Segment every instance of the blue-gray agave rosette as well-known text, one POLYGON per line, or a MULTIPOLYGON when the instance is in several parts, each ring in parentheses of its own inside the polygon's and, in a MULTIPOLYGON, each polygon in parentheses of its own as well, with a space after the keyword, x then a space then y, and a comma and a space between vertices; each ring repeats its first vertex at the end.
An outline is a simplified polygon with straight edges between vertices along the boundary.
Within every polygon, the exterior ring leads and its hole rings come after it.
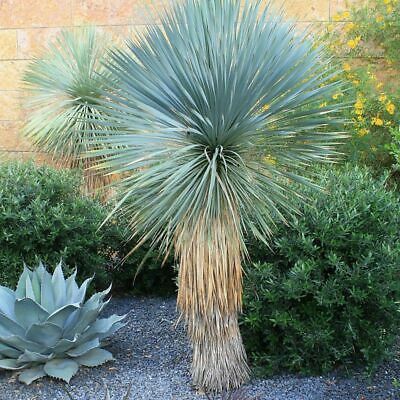
POLYGON ((85 302, 86 291, 91 279, 87 279, 79 288, 76 282, 76 271, 65 280, 60 262, 51 276, 41 263, 33 272, 25 266, 15 291, 0 285, 0 369, 13 370, 22 370, 18 380, 27 384, 47 375, 68 382, 77 372, 80 366, 95 367, 113 359, 112 354, 101 348, 104 339, 124 326, 123 320, 125 316, 113 315, 107 318, 99 319, 99 314, 110 301, 105 299, 110 292, 111 286, 106 290, 95 294, 85 302))

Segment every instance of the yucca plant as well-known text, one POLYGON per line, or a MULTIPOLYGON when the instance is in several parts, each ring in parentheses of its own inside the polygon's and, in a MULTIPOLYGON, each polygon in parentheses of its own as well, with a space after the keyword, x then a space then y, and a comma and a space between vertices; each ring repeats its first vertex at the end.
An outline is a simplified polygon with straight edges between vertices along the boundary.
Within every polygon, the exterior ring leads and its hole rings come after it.
POLYGON ((32 271, 25 266, 15 291, 0 285, 0 369, 20 371, 19 381, 28 384, 47 375, 68 382, 77 372, 80 366, 95 367, 113 359, 112 354, 101 347, 105 339, 124 326, 123 320, 125 316, 114 315, 99 320, 98 316, 110 300, 104 300, 109 293, 111 288, 95 294, 85 302, 86 291, 91 279, 87 279, 79 288, 76 282, 76 272, 65 280, 60 262, 51 276, 42 265, 32 271))
POLYGON ((245 234, 250 232, 265 242, 274 225, 295 211, 289 198, 296 195, 291 184, 292 180, 310 184, 300 171, 313 163, 332 159, 335 155, 334 146, 341 137, 337 112, 340 106, 323 106, 323 99, 338 91, 340 83, 335 82, 335 71, 322 48, 314 46, 306 31, 299 31, 270 5, 263 6, 261 1, 219 0, 186 0, 178 2, 162 16, 160 26, 149 26, 134 40, 127 42, 128 50, 113 51, 109 69, 116 82, 99 108, 116 134, 112 136, 99 134, 94 142, 106 148, 95 154, 106 158, 98 168, 109 168, 115 173, 125 175, 118 184, 121 197, 116 208, 130 216, 131 236, 139 237, 138 245, 147 240, 168 252, 173 248, 179 261, 179 281, 178 306, 186 322, 193 347, 192 383, 205 389, 217 391, 237 387, 248 378, 249 373, 237 319, 242 307, 242 257, 246 255, 245 234))
POLYGON ((40 151, 48 153, 58 165, 74 168, 82 168, 85 172, 85 182, 89 192, 101 188, 109 182, 108 178, 94 173, 89 167, 96 161, 84 156, 90 148, 90 142, 86 139, 93 134, 93 129, 106 129, 102 124, 102 128, 94 122, 102 118, 96 105, 102 95, 105 79, 111 79, 104 67, 107 57, 109 38, 104 34, 100 34, 93 28, 82 28, 72 31, 63 31, 55 41, 49 44, 46 52, 39 58, 31 62, 27 69, 24 78, 26 93, 27 122, 23 131, 26 136, 31 139, 35 147, 40 151))

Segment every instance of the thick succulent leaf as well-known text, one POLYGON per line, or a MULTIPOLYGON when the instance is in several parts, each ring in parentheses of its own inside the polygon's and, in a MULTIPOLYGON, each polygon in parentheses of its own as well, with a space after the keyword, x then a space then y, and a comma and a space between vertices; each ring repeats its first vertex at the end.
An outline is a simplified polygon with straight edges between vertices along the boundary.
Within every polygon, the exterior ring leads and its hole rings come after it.
POLYGON ((32 272, 32 276, 31 281, 34 298, 35 302, 40 302, 41 298, 41 284, 40 275, 42 272, 42 270, 39 270, 39 267, 32 272))
POLYGON ((16 359, 17 358, 21 355, 21 351, 11 346, 9 346, 5 344, 0 342, 0 356, 4 356, 1 358, 12 358, 16 359))
POLYGON ((13 335, 24 336, 25 334, 25 329, 15 321, 9 317, 2 313, 0 313, 0 338, 8 337, 9 336, 13 335))
POLYGON ((108 336, 112 330, 114 325, 121 322, 127 315, 120 316, 116 315, 111 316, 103 319, 99 319, 94 322, 87 331, 84 332, 83 337, 89 339, 96 336, 102 339, 108 336))
POLYGON ((75 359, 81 365, 89 367, 93 367, 101 365, 109 361, 114 360, 114 359, 111 353, 103 349, 99 348, 95 348, 88 352, 82 356, 75 359))
POLYGON ((66 324, 67 321, 74 312, 80 308, 79 302, 75 304, 70 304, 63 307, 55 311, 48 317, 47 322, 54 324, 60 327, 60 328, 64 328, 66 324))
POLYGON ((26 285, 27 279, 28 277, 30 281, 31 271, 24 265, 23 273, 21 275, 19 279, 15 293, 17 298, 25 298, 26 296, 26 285))
POLYGON ((22 383, 29 385, 36 380, 46 376, 43 365, 33 367, 24 371, 19 375, 18 380, 22 383))
POLYGON ((42 307, 48 311, 50 313, 51 313, 57 308, 56 305, 55 298, 53 293, 52 284, 52 278, 50 274, 46 271, 47 272, 42 275, 41 288, 41 303, 42 307))
POLYGON ((107 332, 98 334, 99 340, 102 341, 108 337, 112 336, 113 334, 119 330, 127 325, 127 323, 122 323, 118 322, 113 325, 112 326, 107 332))
POLYGON ((85 306, 87 306, 91 308, 95 307, 100 306, 105 297, 110 293, 112 286, 111 284, 107 289, 101 292, 98 292, 94 294, 85 302, 85 306))
POLYGON ((27 365, 25 364, 21 364, 15 359, 4 359, 0 360, 0 369, 13 370, 17 370, 22 369, 27 365))
POLYGON ((26 298, 29 298, 35 301, 35 294, 34 292, 31 277, 32 279, 32 273, 31 275, 26 277, 25 287, 26 291, 26 298))
POLYGON ((26 329, 27 329, 34 324, 40 323, 46 320, 49 315, 47 311, 34 300, 30 298, 24 298, 16 301, 15 306, 15 317, 17 322, 26 329))
POLYGON ((67 299, 68 299, 73 302, 77 302, 78 300, 79 288, 76 282, 77 269, 76 271, 76 268, 74 272, 66 281, 67 299))
POLYGON ((62 263, 60 262, 55 269, 52 278, 52 287, 56 305, 58 307, 65 305, 67 301, 66 296, 66 283, 63 272, 62 267, 62 263))
POLYGON ((79 302, 83 303, 84 300, 86 296, 86 292, 89 285, 92 282, 93 278, 94 277, 92 277, 87 279, 82 283, 81 287, 80 287, 75 299, 74 300, 75 302, 79 302))
POLYGON ((98 338, 93 339, 85 342, 81 344, 75 348, 67 352, 68 355, 72 357, 79 357, 96 348, 100 347, 100 342, 98 338))
POLYGON ((79 368, 79 364, 73 360, 63 359, 56 359, 47 362, 44 366, 44 370, 46 374, 54 378, 60 379, 65 381, 65 382, 69 383, 71 379, 77 372, 79 368))
POLYGON ((7 337, 2 337, 1 340, 2 343, 15 348, 23 352, 28 349, 29 350, 35 352, 39 352, 43 351, 43 345, 33 342, 24 338, 20 336, 9 336, 7 337))
POLYGON ((13 319, 14 317, 15 294, 11 289, 2 286, 0 286, 0 312, 13 319))
POLYGON ((49 351, 51 351, 56 354, 59 355, 63 354, 69 350, 77 346, 79 337, 78 334, 71 339, 62 338, 55 346, 49 349, 49 351))
POLYGON ((65 334, 67 338, 69 334, 81 333, 86 330, 89 326, 95 322, 98 317, 100 311, 98 307, 90 308, 85 305, 85 306, 80 309, 79 317, 78 321, 74 324, 68 324, 65 329, 65 334))
POLYGON ((35 324, 30 327, 26 334, 27 339, 37 343, 41 344, 47 348, 54 347, 61 338, 63 331, 59 326, 47 322, 42 324, 35 324))
POLYGON ((43 363, 52 359, 55 356, 52 354, 46 355, 35 352, 32 352, 28 350, 25 350, 24 354, 23 354, 18 358, 18 362, 23 363, 27 363, 38 362, 43 363))

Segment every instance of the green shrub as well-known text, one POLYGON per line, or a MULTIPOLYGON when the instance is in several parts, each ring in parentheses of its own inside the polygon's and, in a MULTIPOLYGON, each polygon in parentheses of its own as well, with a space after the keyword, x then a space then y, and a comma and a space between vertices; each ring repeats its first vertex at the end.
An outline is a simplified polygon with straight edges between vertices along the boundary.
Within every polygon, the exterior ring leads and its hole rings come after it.
POLYGON ((304 196, 311 199, 309 205, 300 205, 302 214, 292 226, 280 228, 269 250, 257 243, 250 244, 250 254, 261 261, 248 269, 245 280, 244 313, 242 328, 245 343, 258 372, 269 374, 282 370, 307 373, 322 373, 337 367, 361 365, 371 369, 385 357, 399 332, 400 322, 399 302, 400 298, 400 205, 395 195, 383 189, 383 181, 374 181, 366 169, 356 168, 352 170, 349 166, 342 170, 335 169, 323 173, 320 184, 327 188, 327 192, 313 192, 309 189, 303 189, 304 196))
POLYGON ((123 231, 112 222, 102 229, 97 230, 109 212, 98 202, 80 194, 81 176, 78 172, 58 170, 45 166, 37 166, 32 163, 9 162, 0 166, 0 284, 10 286, 15 285, 23 268, 23 262, 33 266, 39 259, 49 265, 55 265, 61 258, 72 268, 76 265, 80 265, 80 278, 86 278, 96 272, 96 286, 104 286, 108 280, 105 267, 123 239, 123 231))
POLYGON ((133 291, 140 294, 165 295, 173 293, 175 289, 173 278, 172 263, 167 264, 165 268, 161 268, 161 260, 156 252, 151 252, 133 287, 133 279, 140 264, 147 251, 145 246, 130 256, 122 266, 119 262, 134 245, 126 241, 128 232, 121 216, 112 220, 100 229, 98 229, 109 213, 110 208, 93 199, 81 194, 82 175, 77 171, 59 170, 46 166, 39 167, 32 163, 11 162, 0 165, 0 285, 14 286, 23 269, 23 262, 29 265, 35 265, 40 259, 49 266, 58 263, 61 257, 71 268, 79 264, 79 279, 84 279, 95 274, 95 288, 104 288, 110 280, 114 280, 114 291, 120 294, 133 291))

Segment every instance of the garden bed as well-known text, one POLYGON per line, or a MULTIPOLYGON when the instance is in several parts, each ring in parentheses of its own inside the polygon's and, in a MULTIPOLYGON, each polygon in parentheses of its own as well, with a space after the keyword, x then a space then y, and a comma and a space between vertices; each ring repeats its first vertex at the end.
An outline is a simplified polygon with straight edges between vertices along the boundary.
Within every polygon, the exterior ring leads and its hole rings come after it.
MULTIPOLYGON (((176 326, 176 304, 174 299, 140 298, 121 298, 113 300, 107 310, 109 314, 115 313, 121 314, 130 312, 127 326, 119 331, 113 338, 109 347, 116 358, 115 362, 93 369, 82 369, 72 380, 68 389, 73 400, 102 400, 104 395, 103 384, 107 384, 110 390, 112 400, 121 400, 129 385, 132 384, 131 399, 140 400, 174 400, 205 399, 205 396, 193 391, 190 386, 190 351, 184 330, 181 325, 176 326)), ((323 377, 304 378, 292 376, 282 376, 264 380, 255 380, 246 387, 245 393, 253 400, 396 400, 400 399, 400 361, 397 359, 382 366, 370 381, 359 374, 351 378, 342 378, 334 375, 323 377)), ((47 378, 27 387, 17 382, 15 374, 2 372, 0 374, 0 400, 70 400, 63 384, 47 378)))

